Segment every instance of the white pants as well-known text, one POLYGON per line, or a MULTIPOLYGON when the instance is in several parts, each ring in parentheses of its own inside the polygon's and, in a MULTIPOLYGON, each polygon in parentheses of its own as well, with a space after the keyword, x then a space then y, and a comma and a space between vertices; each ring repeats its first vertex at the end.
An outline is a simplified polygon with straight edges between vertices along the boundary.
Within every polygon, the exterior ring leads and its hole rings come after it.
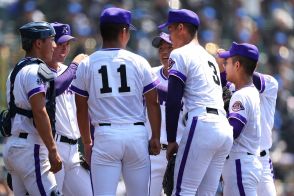
POLYGON ((229 153, 233 143, 233 133, 232 128, 225 117, 213 114, 209 114, 199 117, 193 117, 189 112, 189 117, 186 129, 183 133, 182 139, 179 145, 179 148, 176 159, 173 196, 174 195, 194 196, 198 191, 198 195, 205 196, 215 196, 224 162, 226 157, 229 153))
POLYGON ((161 150, 159 155, 155 156, 150 155, 151 164, 151 168, 150 185, 150 189, 149 187, 150 192, 150 196, 161 196, 162 194, 162 183, 163 179, 167 164, 166 154, 166 150, 161 150))
POLYGON ((267 153, 264 157, 259 157, 259 161, 260 161, 263 167, 262 174, 260 181, 258 184, 258 189, 257 187, 258 195, 259 196, 276 196, 276 191, 274 182, 274 178, 273 167, 269 154, 268 150, 267 153))
POLYGON ((90 172, 85 169, 80 165, 80 161, 78 149, 78 144, 72 145, 60 141, 56 141, 57 148, 62 160, 63 165, 61 170, 55 174, 56 179, 58 187, 62 192, 65 196, 93 196, 90 176, 90 172))
POLYGON ((111 126, 100 126, 95 127, 94 140, 94 145, 92 150, 91 163, 91 172, 94 194, 96 196, 115 196, 117 187, 121 173, 125 182, 127 194, 129 196, 141 196, 148 195, 148 182, 150 174, 150 162, 148 150, 148 135, 144 126, 130 124, 119 125, 111 124, 111 126))
POLYGON ((260 180, 262 171, 262 166, 260 162, 257 157, 258 156, 253 155, 249 155, 246 153, 233 153, 231 152, 228 158, 225 163, 222 174, 224 183, 224 192, 223 192, 225 196, 239 196, 237 195, 244 196, 257 196, 257 185, 260 180))
POLYGON ((44 196, 49 195, 53 192, 58 192, 55 177, 53 173, 49 171, 50 165, 48 158, 48 153, 47 149, 44 144, 36 144, 32 141, 36 140, 36 141, 40 138, 32 138, 33 136, 29 134, 27 139, 19 138, 16 136, 10 136, 5 144, 3 153, 5 166, 10 174, 11 172, 13 191, 15 196, 24 196, 28 192, 30 196, 44 196))

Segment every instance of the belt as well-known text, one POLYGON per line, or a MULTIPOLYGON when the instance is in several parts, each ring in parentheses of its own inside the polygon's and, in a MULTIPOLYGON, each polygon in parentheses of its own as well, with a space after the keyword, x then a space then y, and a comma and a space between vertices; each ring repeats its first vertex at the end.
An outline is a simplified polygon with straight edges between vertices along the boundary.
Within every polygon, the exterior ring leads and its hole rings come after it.
POLYGON ((28 135, 28 133, 22 132, 20 132, 18 137, 20 138, 27 139, 28 135))
MULTIPOLYGON (((245 154, 249 155, 253 155, 254 154, 248 152, 245 154)), ((229 155, 225 158, 228 159, 229 159, 229 155)))
POLYGON ((161 144, 161 150, 167 150, 167 146, 169 145, 165 144, 161 144))
MULTIPOLYGON (((77 138, 75 141, 75 139, 71 139, 65 136, 61 135, 58 135, 57 133, 55 140, 58 141, 65 143, 67 143, 71 145, 74 145, 78 143, 78 142, 77 138), (59 138, 61 139, 58 139, 59 138)), ((53 134, 54 136, 55 138, 55 134, 53 134)))
POLYGON ((206 112, 209 113, 213 114, 218 115, 218 110, 214 108, 212 108, 206 107, 206 112))
MULTIPOLYGON (((98 123, 99 126, 111 126, 111 123, 98 123)), ((133 123, 133 125, 140 125, 144 126, 145 125, 144 122, 135 122, 137 123, 133 123)))
POLYGON ((260 152, 260 157, 263 157, 267 155, 267 151, 265 150, 264 150, 260 152))

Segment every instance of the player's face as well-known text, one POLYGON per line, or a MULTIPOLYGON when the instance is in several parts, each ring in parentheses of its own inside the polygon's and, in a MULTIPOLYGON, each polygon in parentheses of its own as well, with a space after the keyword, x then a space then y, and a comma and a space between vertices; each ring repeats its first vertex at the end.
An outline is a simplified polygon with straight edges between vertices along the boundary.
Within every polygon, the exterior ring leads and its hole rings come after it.
POLYGON ((233 59, 231 58, 227 58, 229 59, 226 59, 224 64, 225 66, 225 70, 227 75, 226 76, 227 80, 234 83, 234 75, 236 74, 235 71, 235 63, 233 63, 233 59))
POLYGON ((181 36, 179 36, 179 27, 178 29, 179 24, 174 24, 176 23, 169 25, 168 28, 170 34, 170 38, 173 44, 173 48, 178 48, 182 46, 181 36))
POLYGON ((172 45, 164 41, 161 41, 161 43, 158 49, 160 61, 167 70, 168 66, 168 62, 169 56, 173 48, 172 49, 172 45))
POLYGON ((40 54, 39 59, 40 57, 43 61, 47 62, 50 62, 52 59, 53 54, 55 47, 56 49, 56 44, 54 40, 54 37, 48 37, 48 38, 41 40, 37 40, 38 44, 38 46, 40 49, 40 54))
POLYGON ((66 58, 70 51, 70 41, 69 41, 62 43, 58 43, 57 46, 54 51, 53 55, 52 60, 56 62, 64 62, 65 58, 66 58))

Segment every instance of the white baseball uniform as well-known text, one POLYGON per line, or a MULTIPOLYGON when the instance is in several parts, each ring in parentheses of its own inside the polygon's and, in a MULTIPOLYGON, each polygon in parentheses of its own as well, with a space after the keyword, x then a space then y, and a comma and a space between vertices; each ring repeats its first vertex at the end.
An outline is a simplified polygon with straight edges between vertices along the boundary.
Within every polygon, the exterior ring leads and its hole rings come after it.
MULTIPOLYGON (((30 196, 49 195, 57 189, 56 181, 53 173, 49 171, 50 167, 50 163, 48 157, 48 151, 37 131, 33 124, 33 119, 27 117, 19 114, 16 114, 12 121, 12 127, 11 131, 12 135, 8 138, 3 150, 4 160, 7 170, 11 173, 14 195, 24 196, 28 192, 30 196)), ((46 92, 47 85, 39 78, 37 73, 39 66, 38 64, 31 64, 22 68, 16 76, 13 93, 15 98, 15 105, 23 109, 31 110, 31 106, 29 100, 33 95, 46 92)), ((7 100, 10 100, 9 91, 10 93, 10 78, 9 76, 6 84, 7 90, 7 100)))
POLYGON ((188 116, 187 125, 182 137, 179 147, 176 159, 173 195, 195 195, 197 191, 199 195, 215 195, 224 162, 226 157, 229 153, 233 142, 233 135, 232 128, 229 124, 223 107, 222 92, 219 69, 215 60, 203 47, 193 41, 188 44, 180 48, 174 49, 170 55, 170 65, 172 66, 169 74, 179 78, 184 83, 184 92, 183 97, 186 108, 188 112, 188 116))
MULTIPOLYGON (((161 130, 160 141, 162 148, 159 155, 155 156, 150 156, 151 163, 150 190, 150 196, 160 196, 162 191, 162 183, 165 170, 167 165, 166 152, 167 139, 166 135, 165 112, 165 105, 167 96, 168 84, 168 78, 164 75, 163 71, 163 67, 162 65, 157 67, 152 68, 153 74, 154 72, 157 76, 160 82, 158 86, 156 87, 160 104, 161 112, 161 130)), ((177 142, 179 143, 181 139, 183 130, 184 130, 183 117, 183 110, 182 110, 179 117, 177 136, 177 142)), ((150 123, 147 116, 146 128, 149 132, 149 137, 151 137, 151 130, 150 123)))
POLYGON ((244 196, 257 196, 257 185, 260 180, 262 170, 262 166, 258 158, 260 151, 260 139, 261 135, 260 118, 260 103, 259 94, 253 83, 238 90, 232 95, 229 106, 229 112, 228 119, 233 118, 239 120, 244 126, 239 136, 234 141, 233 146, 224 166, 222 175, 224 182, 224 195, 233 196, 239 195, 244 196))
POLYGON ((89 113, 92 123, 95 127, 94 138, 94 145, 92 149, 91 166, 91 176, 93 184, 94 195, 115 195, 117 186, 122 171, 122 173, 126 186, 127 194, 131 196, 148 195, 148 183, 150 172, 150 162, 148 150, 148 133, 143 123, 145 119, 143 99, 143 94, 156 87, 158 83, 155 75, 151 73, 151 68, 148 62, 142 57, 126 50, 115 48, 110 48, 97 51, 91 55, 80 64, 77 73, 76 79, 73 81, 71 89, 82 96, 88 97, 89 113))
POLYGON ((261 151, 259 159, 262 164, 263 168, 261 180, 258 184, 258 196, 276 196, 276 191, 274 183, 274 178, 273 167, 272 162, 269 155, 269 150, 272 146, 272 130, 274 123, 274 116, 277 96, 278 90, 278 82, 272 76, 263 74, 259 74, 260 79, 261 83, 261 90, 259 91, 260 95, 261 119, 261 141, 260 143, 261 151))
MULTIPOLYGON (((77 140, 80 138, 80 134, 77 122, 76 113, 75 97, 73 92, 69 89, 60 95, 55 98, 56 106, 56 110, 55 117, 56 121, 55 125, 56 131, 54 138, 56 142, 58 152, 62 159, 63 166, 61 170, 55 174, 56 179, 59 190, 61 190, 64 195, 78 196, 83 195, 88 196, 93 195, 92 190, 90 177, 90 173, 86 170, 80 165, 80 160, 78 148, 78 144, 77 140)), ((67 66, 59 63, 59 68, 56 70, 51 69, 57 76, 61 74, 66 70, 67 66)))

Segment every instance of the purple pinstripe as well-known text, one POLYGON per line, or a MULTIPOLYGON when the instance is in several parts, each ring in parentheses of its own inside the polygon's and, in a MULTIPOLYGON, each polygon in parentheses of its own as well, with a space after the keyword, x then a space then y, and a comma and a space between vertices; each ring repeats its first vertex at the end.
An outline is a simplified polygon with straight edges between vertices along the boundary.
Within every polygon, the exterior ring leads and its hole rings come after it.
POLYGON ((39 153, 40 149, 40 145, 35 144, 34 148, 34 152, 35 166, 35 170, 37 185, 40 192, 41 196, 46 196, 46 193, 44 187, 42 183, 41 173, 40 162, 39 153))
POLYGON ((241 164, 240 159, 236 159, 235 162, 236 166, 237 182, 238 187, 240 195, 241 196, 245 196, 245 193, 244 188, 242 182, 242 175, 241 164))

